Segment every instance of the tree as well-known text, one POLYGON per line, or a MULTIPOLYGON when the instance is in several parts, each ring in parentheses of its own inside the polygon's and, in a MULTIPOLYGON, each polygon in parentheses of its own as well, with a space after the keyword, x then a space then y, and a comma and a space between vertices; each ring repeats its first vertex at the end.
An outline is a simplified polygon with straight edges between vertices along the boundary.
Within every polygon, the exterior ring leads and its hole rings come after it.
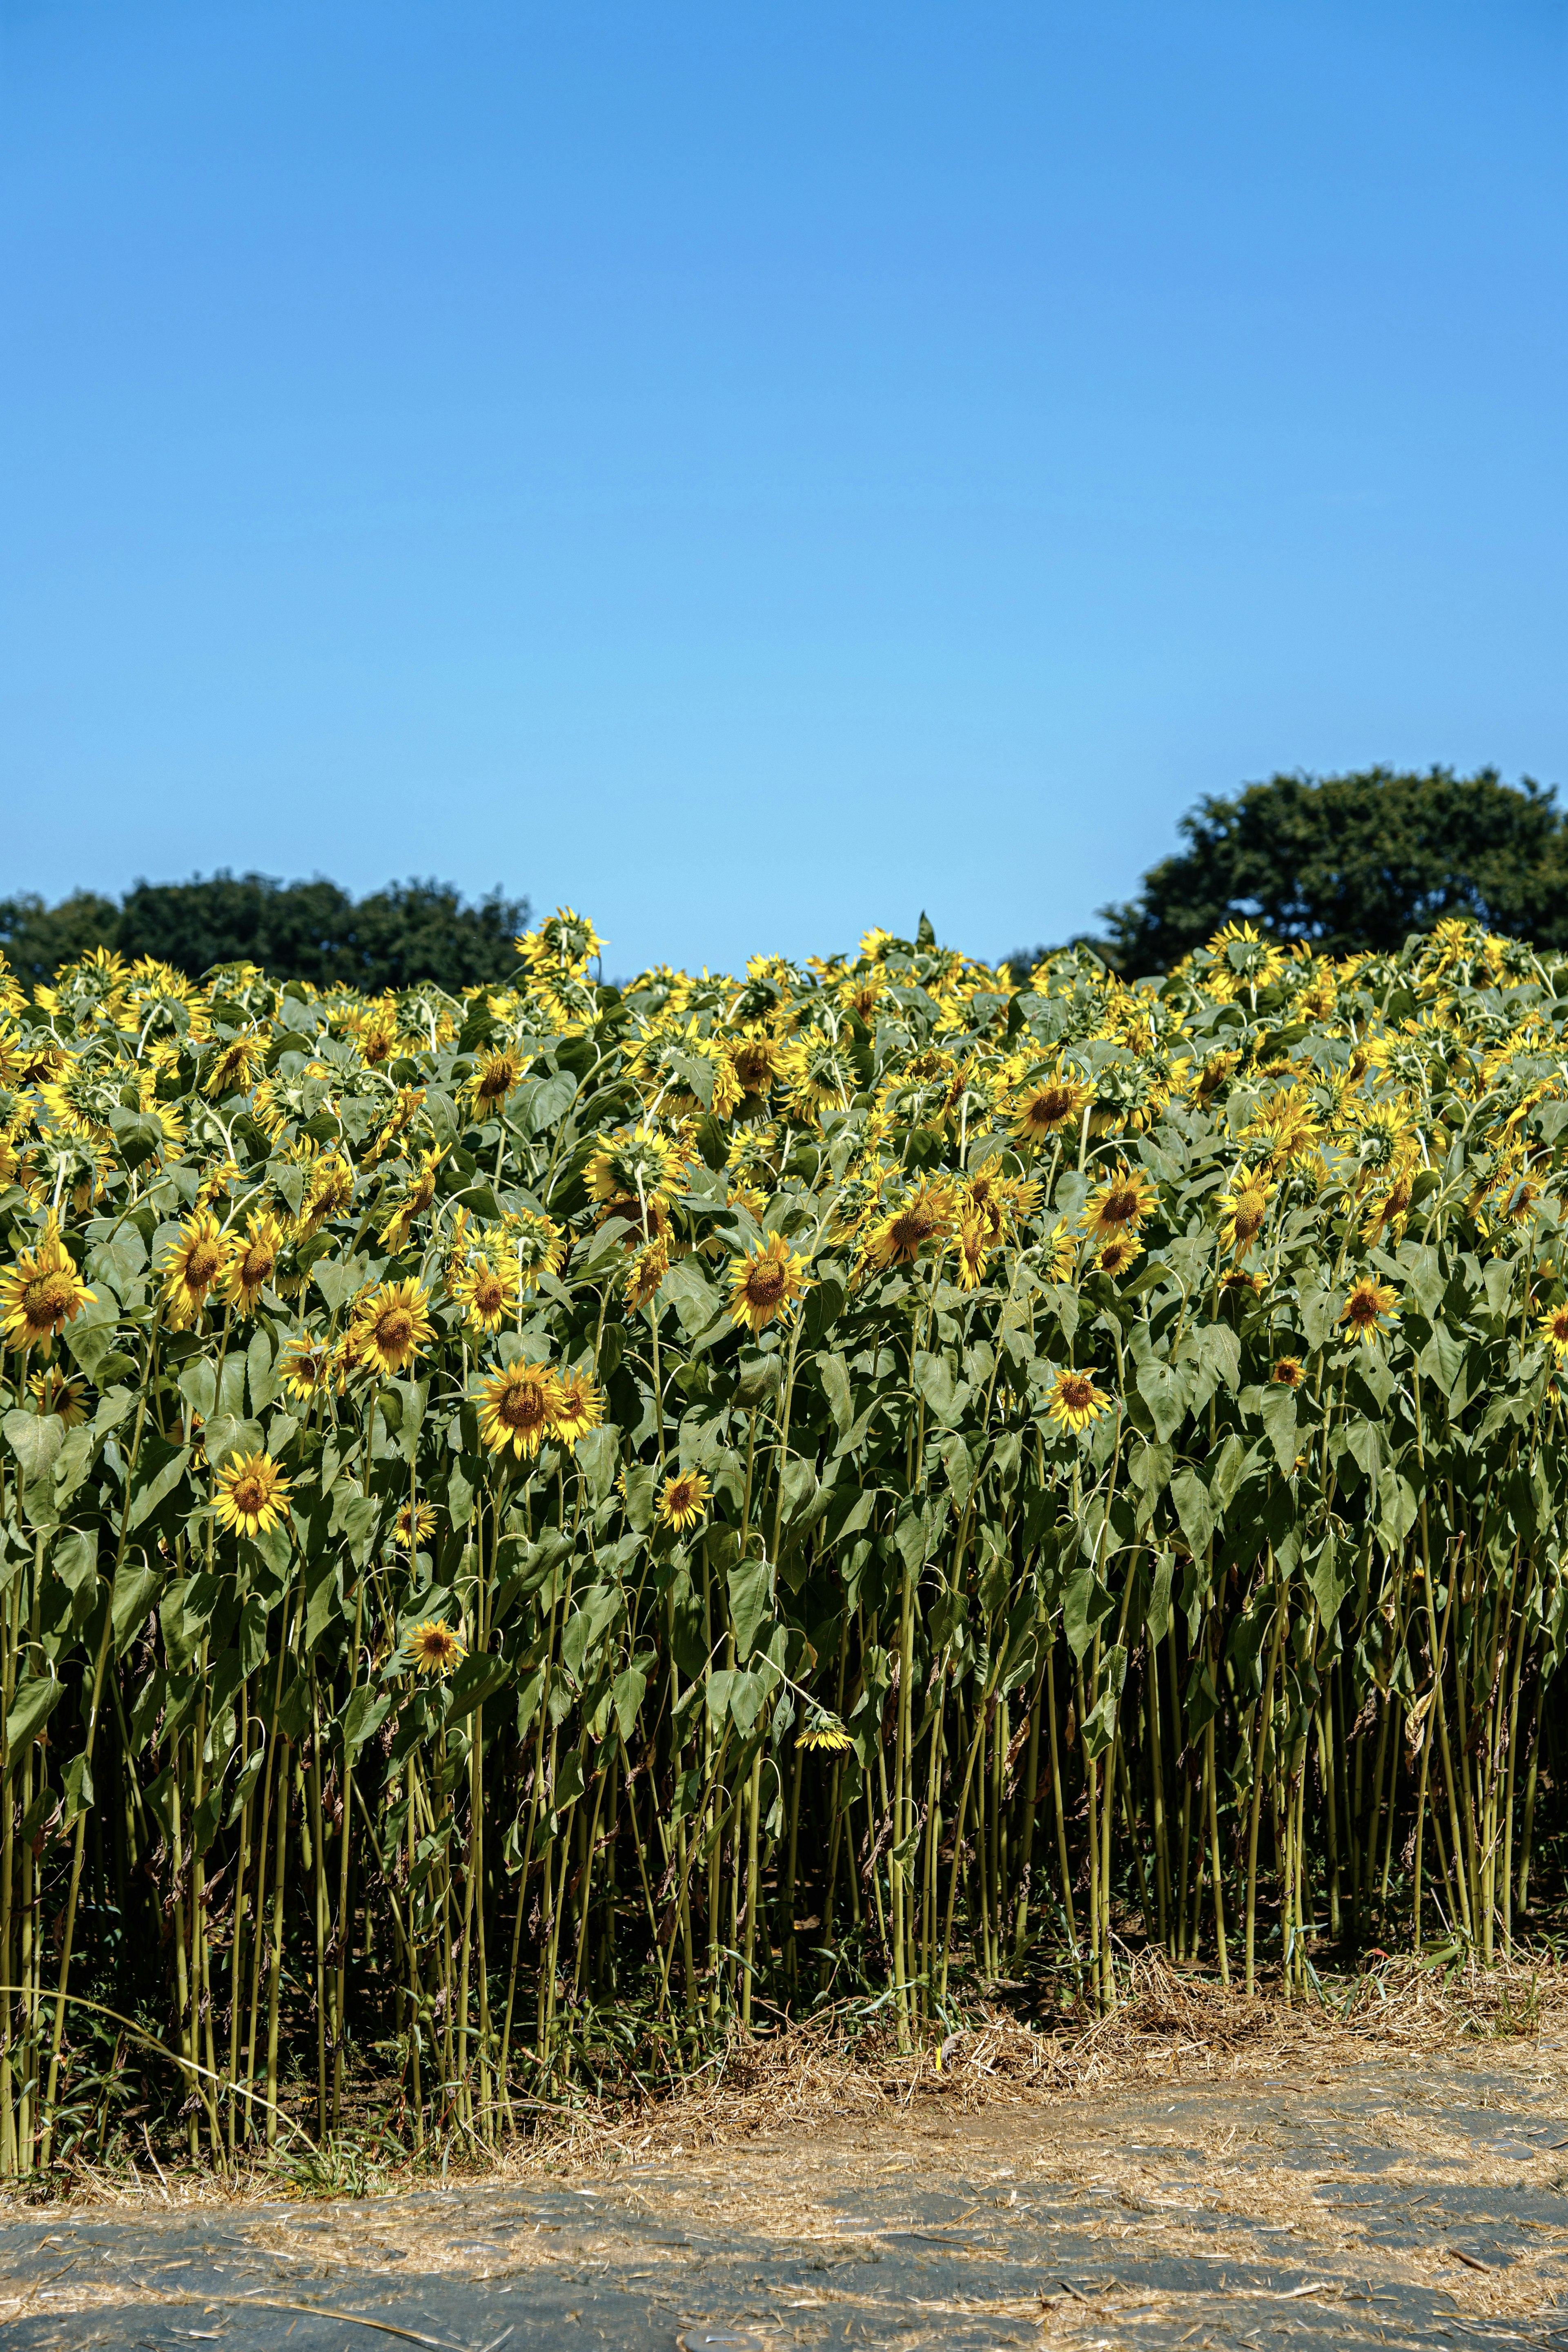
POLYGON ((1557 946, 1568 939, 1568 836, 1552 792, 1527 779, 1515 789, 1488 767, 1467 778, 1437 766, 1422 774, 1380 767, 1327 778, 1279 774, 1230 798, 1207 795, 1179 824, 1188 847, 1150 869, 1136 900, 1100 909, 1111 932, 1100 951, 1129 977, 1164 971, 1228 921, 1249 919, 1281 940, 1302 939, 1324 952, 1391 951, 1445 916, 1472 916, 1492 929, 1557 946))
POLYGON ((372 993, 428 979, 452 991, 508 979, 516 968, 514 940, 529 920, 529 903, 493 891, 477 905, 467 904, 454 887, 431 880, 393 884, 357 901, 328 879, 281 883, 254 872, 237 877, 226 870, 179 884, 136 883, 121 903, 80 891, 51 908, 34 894, 0 901, 0 946, 25 985, 47 981, 59 965, 102 946, 132 959, 149 955, 196 978, 221 962, 252 961, 279 981, 296 977, 321 986, 344 982, 372 993))

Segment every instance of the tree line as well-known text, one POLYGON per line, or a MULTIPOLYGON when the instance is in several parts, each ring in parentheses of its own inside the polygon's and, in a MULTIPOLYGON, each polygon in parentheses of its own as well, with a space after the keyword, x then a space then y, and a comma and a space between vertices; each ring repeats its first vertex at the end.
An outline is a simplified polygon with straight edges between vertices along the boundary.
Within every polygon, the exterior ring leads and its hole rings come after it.
POLYGON ((320 877, 286 883, 260 873, 219 873, 157 886, 142 879, 121 900, 80 890, 50 906, 36 893, 0 898, 0 948, 24 985, 47 982, 60 966, 102 947, 129 959, 151 956, 195 980, 219 964, 248 961, 278 979, 300 979, 321 986, 345 983, 370 993, 430 981, 452 992, 512 977, 516 967, 515 940, 529 925, 529 902, 496 889, 471 904, 452 885, 429 879, 394 883, 357 899, 334 883, 320 877))
MULTIPOLYGON (((1079 935, 1114 970, 1130 979, 1165 971, 1229 922, 1247 921, 1281 941, 1304 941, 1319 953, 1392 953, 1446 917, 1470 916, 1492 932, 1530 939, 1544 948, 1568 946, 1568 822, 1556 807, 1555 792, 1528 779, 1511 787, 1489 766, 1465 777, 1439 765, 1419 773, 1376 767, 1327 777, 1279 773, 1232 796, 1206 795, 1179 823, 1185 846, 1150 867, 1134 899, 1100 908, 1104 935, 1079 935)), ((1016 950, 1005 961, 1027 969, 1047 950, 1016 950)))

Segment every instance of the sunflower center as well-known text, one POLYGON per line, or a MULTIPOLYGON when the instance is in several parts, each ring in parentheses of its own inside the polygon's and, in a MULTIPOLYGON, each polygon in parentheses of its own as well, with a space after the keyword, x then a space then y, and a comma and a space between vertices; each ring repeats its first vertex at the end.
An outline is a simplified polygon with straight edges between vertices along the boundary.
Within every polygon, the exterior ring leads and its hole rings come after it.
POLYGON ((246 1287, 256 1287, 265 1282, 272 1272, 276 1262, 276 1253, 264 1244, 252 1244, 246 1252, 240 1263, 240 1280, 246 1287))
POLYGON ((68 1314, 75 1297, 74 1285, 69 1275, 61 1269, 33 1277, 23 1292, 24 1310, 28 1321, 34 1325, 57 1323, 68 1314))
POLYGON ((499 1402, 499 1417, 509 1429, 528 1432, 540 1425, 546 1417, 544 1395, 537 1384, 531 1382, 517 1382, 507 1389, 499 1402))
POLYGON ((1071 1110, 1071 1097, 1068 1089, 1061 1086, 1050 1086, 1041 1090, 1034 1098, 1029 1108, 1030 1118, 1047 1126, 1060 1122, 1071 1110))
POLYGON ((267 1493, 264 1482, 256 1474, 248 1474, 237 1481, 233 1490, 235 1505, 244 1516, 252 1517, 258 1515, 267 1502, 267 1493))
POLYGON ((204 1289, 208 1287, 216 1277, 220 1265, 221 1254, 218 1244, 213 1240, 205 1238, 194 1244, 186 1260, 184 1279, 188 1289, 204 1289))
POLYGON ((740 1048, 733 1056, 735 1071, 743 1089, 748 1092, 761 1091, 770 1079, 771 1059, 765 1048, 753 1045, 740 1048))
POLYGON ((1235 1231, 1238 1239, 1252 1240, 1261 1229, 1266 1216, 1266 1196, 1259 1192, 1248 1191, 1238 1195, 1235 1216, 1235 1231))
POLYGON ((375 1337, 378 1347, 387 1356, 399 1356, 406 1352, 412 1344, 414 1329, 413 1318, 407 1308, 399 1307, 383 1312, 375 1326, 375 1337))
POLYGON ((761 1307, 776 1305, 784 1291, 786 1276, 784 1267, 775 1261, 769 1261, 748 1269, 745 1295, 752 1305, 761 1307))
POLYGON ((1071 1411, 1078 1412, 1086 1409, 1092 1402, 1096 1393, 1091 1381, 1082 1374, 1068 1373, 1063 1376, 1061 1391, 1062 1402, 1071 1411))
POLYGON ((1140 1213, 1141 1197, 1136 1186, 1111 1185, 1108 1192, 1100 1213, 1102 1223, 1120 1227, 1135 1221, 1140 1213))
POLYGON ((507 1291, 505 1284, 498 1274, 489 1271, 476 1277, 474 1288, 474 1302, 481 1315, 490 1315, 500 1312, 506 1303, 507 1291))

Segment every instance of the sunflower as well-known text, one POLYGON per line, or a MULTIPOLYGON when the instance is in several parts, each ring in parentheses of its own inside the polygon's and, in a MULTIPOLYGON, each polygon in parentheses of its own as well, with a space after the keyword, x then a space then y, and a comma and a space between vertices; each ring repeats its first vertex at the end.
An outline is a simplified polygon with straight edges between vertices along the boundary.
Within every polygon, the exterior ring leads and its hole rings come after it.
POLYGON ((177 1239, 170 1247, 161 1263, 167 1320, 174 1329, 189 1328, 200 1320, 208 1295, 224 1269, 225 1245, 216 1217, 209 1212, 196 1212, 182 1223, 177 1239))
POLYGON ((38 1413, 57 1416, 68 1430, 80 1426, 86 1420, 84 1405, 85 1382, 50 1367, 33 1377, 29 1383, 31 1392, 37 1400, 38 1413))
POLYGON ((795 1048, 788 1063, 790 1108, 795 1117, 805 1125, 817 1121, 827 1109, 848 1110, 858 1082, 856 1070, 847 1055, 833 1043, 818 1036, 795 1048))
POLYGON ((729 1059, 742 1096, 766 1097, 786 1074, 789 1050, 778 1040, 758 1030, 733 1042, 729 1048, 729 1059))
POLYGON ((642 1215, 666 1209, 677 1191, 689 1156, 678 1138, 663 1136, 645 1122, 625 1135, 599 1137, 586 1171, 590 1189, 603 1218, 622 1214, 636 1225, 642 1215))
POLYGON ((520 1283, 526 1295, 535 1290, 543 1276, 558 1276, 566 1254, 566 1236, 549 1216, 526 1211, 509 1218, 509 1237, 520 1283))
POLYGON ((1136 1233, 1154 1204, 1153 1189, 1142 1172, 1121 1162, 1111 1171, 1106 1181, 1090 1195, 1082 1214, 1089 1240, 1096 1244, 1128 1232, 1136 1233))
POLYGON ((666 1477, 661 1489, 657 1514, 661 1523, 679 1532, 706 1517, 710 1490, 710 1481, 700 1472, 683 1471, 666 1477))
POLYGON ((605 1400, 586 1373, 568 1371, 557 1375, 558 1401, 552 1415, 552 1433, 562 1441, 574 1446, 602 1423, 605 1400))
POLYGON ((563 1392, 557 1375, 548 1366, 516 1362, 488 1377, 482 1385, 480 1412, 480 1435, 487 1448, 500 1454, 510 1445, 517 1458, 535 1456, 545 1436, 552 1433, 563 1392))
POLYGON ((1270 1373, 1270 1382, 1294 1389, 1300 1386, 1304 1378, 1304 1367, 1300 1358, 1286 1354, 1275 1361, 1270 1373))
POLYGON ((356 1361, 384 1377, 395 1377, 428 1345, 433 1332, 428 1315, 429 1293, 416 1281, 383 1284, 362 1297, 355 1308, 350 1334, 356 1361))
POLYGON ((965 1215, 960 1222, 957 1236, 957 1276, 960 1286, 966 1290, 976 1288, 984 1275, 985 1257, 993 1237, 987 1222, 979 1213, 965 1215))
POLYGON ((934 1240, 945 1241, 952 1228, 957 1205, 952 1187, 945 1181, 924 1181, 894 1210, 874 1222, 863 1244, 862 1263, 879 1271, 896 1265, 914 1264, 921 1248, 934 1240))
POLYGON ((1057 1225, 1046 1238, 1045 1270, 1048 1279, 1057 1284, 1066 1284, 1071 1281, 1078 1261, 1078 1244, 1069 1228, 1065 1223, 1057 1225))
POLYGON ((783 1236, 774 1233, 761 1249, 738 1261, 732 1271, 730 1314, 733 1321, 758 1332, 777 1315, 790 1313, 807 1286, 805 1259, 791 1251, 783 1236))
POLYGON ((41 1240, 33 1251, 24 1253, 0 1280, 0 1324, 12 1349, 38 1348, 46 1358, 61 1326, 73 1319, 96 1295, 84 1286, 60 1236, 57 1220, 51 1214, 41 1240))
POLYGON ((460 1635, 441 1619, 420 1622, 405 1637, 405 1650, 410 1667, 416 1672, 444 1678, 463 1657, 465 1646, 460 1635))
POLYGON ((1047 1418, 1076 1432, 1089 1428, 1098 1417, 1111 1409, 1111 1399, 1097 1389, 1092 1373, 1068 1369, 1057 1374, 1047 1418))
POLYGON ((382 1230, 380 1237, 384 1246, 393 1251, 400 1251, 406 1245, 414 1219, 429 1208, 435 1197, 437 1179, 441 1155, 431 1151, 423 1157, 405 1187, 391 1217, 382 1230))
POLYGON ((646 1243, 635 1251, 623 1285, 623 1296, 628 1307, 636 1311, 649 1304, 655 1297, 668 1270, 670 1262, 668 1238, 662 1235, 646 1243))
POLYGON ((1397 1318, 1396 1296, 1392 1288, 1364 1276, 1352 1286, 1339 1319, 1349 1326, 1352 1337, 1368 1344, 1381 1335, 1384 1318, 1397 1318))
POLYGON ((1272 1187, 1257 1171, 1241 1171, 1220 1199, 1218 1204, 1223 1215, 1218 1234, 1222 1246, 1230 1250, 1236 1261, 1244 1258, 1258 1241, 1266 1224, 1272 1187))
POLYGON ((1568 1306, 1560 1306, 1545 1315, 1537 1325, 1537 1333, 1552 1351, 1559 1362, 1568 1360, 1568 1306))
POLYGON ((354 1172, 342 1152, 335 1149, 313 1162, 301 1225, 306 1234, 313 1234, 347 1210, 353 1202, 355 1182, 354 1172))
POLYGON ((461 1088, 460 1097, 481 1122, 502 1108, 521 1079, 522 1066, 520 1056, 508 1049, 479 1054, 461 1088))
POLYGON ((264 1288, 272 1278, 284 1244, 284 1234, 276 1221, 269 1215, 257 1214, 250 1217, 247 1234, 231 1234, 226 1241, 223 1269, 227 1302, 244 1317, 255 1314, 264 1288))
POLYGON ((518 1308, 522 1295, 517 1269, 505 1251, 497 1251, 495 1265, 484 1255, 465 1265, 449 1278, 451 1296, 465 1307, 469 1328, 479 1333, 493 1333, 518 1308))
POLYGON ((294 1398, 308 1402, 322 1391, 329 1392, 342 1384, 342 1364, 337 1350, 301 1335, 289 1341, 279 1365, 279 1374, 286 1391, 294 1398))
POLYGON ((254 1076, 266 1060, 267 1039, 254 1033, 246 1033, 219 1046, 202 1090, 215 1100, 232 1093, 248 1090, 254 1076))
POLYGON ((1142 1244, 1131 1234, 1112 1235, 1096 1252, 1095 1264, 1099 1270, 1114 1279, 1120 1279, 1132 1265, 1142 1254, 1142 1244))
POLYGON ((1014 1094, 1009 1106, 1013 1134, 1020 1142, 1037 1144, 1076 1125, 1093 1097, 1093 1089, 1059 1062, 1051 1074, 1026 1083, 1014 1094))
POLYGON ((395 1521, 394 1538, 396 1547, 405 1553, 428 1541, 435 1532, 437 1518, 435 1508, 427 1503, 411 1504, 405 1501, 400 1507, 395 1521))
POLYGON ((259 1451, 235 1458, 220 1469, 214 1509, 222 1527, 249 1538, 270 1531, 289 1515, 289 1483, 269 1453, 259 1451))
POLYGON ((798 1735, 796 1746, 803 1750, 841 1753, 852 1748, 853 1739, 847 1728, 837 1716, 816 1709, 808 1727, 798 1735))

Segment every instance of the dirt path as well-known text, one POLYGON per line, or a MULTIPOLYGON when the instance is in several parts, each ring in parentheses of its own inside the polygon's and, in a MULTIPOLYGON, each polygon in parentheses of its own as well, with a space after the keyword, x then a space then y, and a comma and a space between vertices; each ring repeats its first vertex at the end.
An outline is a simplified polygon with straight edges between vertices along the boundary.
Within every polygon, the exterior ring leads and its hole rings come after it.
POLYGON ((0 2222, 0 2343, 10 2352, 223 2345, 230 2352, 373 2352, 409 2342, 460 2352, 542 2352, 542 2347, 1088 2347, 1568 2344, 1568 2063, 1562 2045, 1491 2045, 1469 2059, 1373 2058, 1268 2081, 1216 2082, 959 2111, 934 2096, 908 2112, 552 2177, 523 2169, 479 2183, 368 2200, 59 2208, 0 2222))

